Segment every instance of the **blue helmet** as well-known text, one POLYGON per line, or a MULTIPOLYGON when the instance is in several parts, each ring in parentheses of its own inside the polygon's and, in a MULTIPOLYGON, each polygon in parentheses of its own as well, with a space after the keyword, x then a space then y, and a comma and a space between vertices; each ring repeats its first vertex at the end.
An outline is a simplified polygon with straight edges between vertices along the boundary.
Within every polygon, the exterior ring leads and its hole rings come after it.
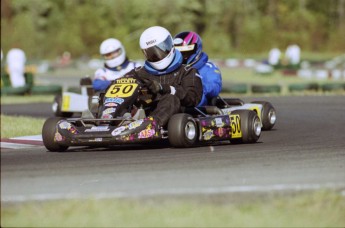
POLYGON ((199 35, 196 33, 192 31, 185 31, 187 32, 182 32, 178 34, 174 37, 174 44, 175 48, 181 52, 183 57, 183 64, 187 64, 190 65, 197 61, 201 55, 202 51, 202 41, 199 35))

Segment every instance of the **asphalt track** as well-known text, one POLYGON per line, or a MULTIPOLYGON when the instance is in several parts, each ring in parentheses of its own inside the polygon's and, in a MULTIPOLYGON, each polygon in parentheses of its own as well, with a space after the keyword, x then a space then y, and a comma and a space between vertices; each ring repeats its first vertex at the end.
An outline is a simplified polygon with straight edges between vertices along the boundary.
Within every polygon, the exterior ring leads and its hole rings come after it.
MULTIPOLYGON (((6 150, 1 152, 1 202, 21 201, 33 199, 38 200, 93 197, 97 198, 142 196, 166 194, 199 194, 242 192, 268 192, 286 190, 297 190, 327 188, 345 190, 345 96, 292 96, 290 97, 266 97, 257 99, 270 101, 276 109, 278 114, 278 121, 273 130, 262 133, 258 143, 238 145, 223 144, 185 149, 175 149, 165 145, 127 146, 107 148, 73 148, 63 153, 48 153, 44 147, 39 147, 22 150, 6 150)), ((14 113, 9 106, 2 106, 2 113, 14 113)), ((48 104, 41 104, 40 115, 47 109, 48 104)), ((247 102, 255 99, 246 96, 243 100, 247 102)))

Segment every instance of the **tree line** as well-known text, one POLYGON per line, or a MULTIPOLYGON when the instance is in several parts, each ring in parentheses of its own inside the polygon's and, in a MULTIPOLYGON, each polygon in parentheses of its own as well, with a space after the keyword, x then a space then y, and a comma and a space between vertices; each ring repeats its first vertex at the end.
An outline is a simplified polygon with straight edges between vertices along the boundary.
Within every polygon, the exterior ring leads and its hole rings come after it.
POLYGON ((239 54, 248 55, 266 52, 273 47, 277 47, 283 50, 291 43, 297 43, 303 51, 316 52, 345 52, 345 0, 190 0, 1 0, 1 47, 5 54, 11 47, 18 46, 25 50, 29 58, 37 59, 46 58, 53 58, 68 50, 73 57, 88 56, 97 57, 100 43, 106 38, 115 37, 122 41, 130 58, 143 58, 139 48, 139 36, 147 28, 154 25, 159 25, 165 27, 174 35, 181 31, 192 30, 200 34, 203 40, 204 50, 214 57, 233 57, 239 54))

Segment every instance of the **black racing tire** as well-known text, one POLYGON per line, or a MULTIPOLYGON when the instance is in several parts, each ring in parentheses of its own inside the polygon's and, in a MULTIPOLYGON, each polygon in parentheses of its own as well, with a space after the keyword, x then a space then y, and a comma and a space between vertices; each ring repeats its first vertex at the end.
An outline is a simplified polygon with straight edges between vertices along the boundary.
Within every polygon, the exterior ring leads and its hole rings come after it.
POLYGON ((44 124, 42 130, 42 135, 44 146, 51 152, 63 152, 67 150, 69 146, 65 146, 57 144, 54 139, 55 137, 56 130, 57 124, 62 118, 56 117, 52 117, 48 119, 47 119, 44 124))
POLYGON ((258 116, 255 111, 249 110, 236 110, 231 113, 232 114, 238 114, 240 117, 240 126, 242 133, 242 138, 230 138, 230 142, 234 144, 245 143, 253 143, 257 142, 261 134, 261 125, 260 120, 258 116))
POLYGON ((171 146, 176 147, 189 147, 194 146, 198 138, 198 129, 197 125, 195 121, 190 114, 180 113, 180 114, 176 114, 171 117, 168 124, 168 138, 171 146))
POLYGON ((55 96, 54 101, 52 105, 52 109, 54 113, 55 116, 58 117, 64 117, 68 118, 73 116, 74 113, 72 112, 63 112, 61 111, 62 103, 62 97, 60 94, 55 96))
POLYGON ((279 85, 252 85, 251 87, 251 91, 254 93, 280 93, 281 91, 281 86, 279 85))
POLYGON ((276 122, 276 111, 272 104, 270 102, 262 101, 254 101, 250 103, 262 104, 263 105, 262 116, 262 121, 263 127, 262 125, 262 130, 271 130, 275 124, 276 122))

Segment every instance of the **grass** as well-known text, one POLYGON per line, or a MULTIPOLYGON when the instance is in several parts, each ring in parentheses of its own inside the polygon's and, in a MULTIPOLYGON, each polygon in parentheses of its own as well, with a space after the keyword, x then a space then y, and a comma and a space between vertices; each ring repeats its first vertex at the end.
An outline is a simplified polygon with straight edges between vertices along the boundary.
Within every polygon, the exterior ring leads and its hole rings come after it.
POLYGON ((55 95, 26 95, 22 96, 1 96, 1 104, 15 104, 28 103, 32 103, 49 102, 53 103, 54 97, 55 95))
POLYGON ((256 198, 243 196, 241 201, 235 194, 214 196, 168 197, 163 197, 131 199, 117 199, 97 200, 93 199, 83 200, 68 200, 41 202, 32 202, 3 205, 1 209, 1 227, 115 227, 345 227, 345 198, 339 193, 331 191, 317 191, 312 192, 281 196, 257 197, 256 198))
POLYGON ((8 138, 22 136, 32 135, 36 135, 41 134, 42 127, 45 120, 44 118, 37 118, 18 116, 12 116, 2 115, 1 113, 1 138, 8 138))

